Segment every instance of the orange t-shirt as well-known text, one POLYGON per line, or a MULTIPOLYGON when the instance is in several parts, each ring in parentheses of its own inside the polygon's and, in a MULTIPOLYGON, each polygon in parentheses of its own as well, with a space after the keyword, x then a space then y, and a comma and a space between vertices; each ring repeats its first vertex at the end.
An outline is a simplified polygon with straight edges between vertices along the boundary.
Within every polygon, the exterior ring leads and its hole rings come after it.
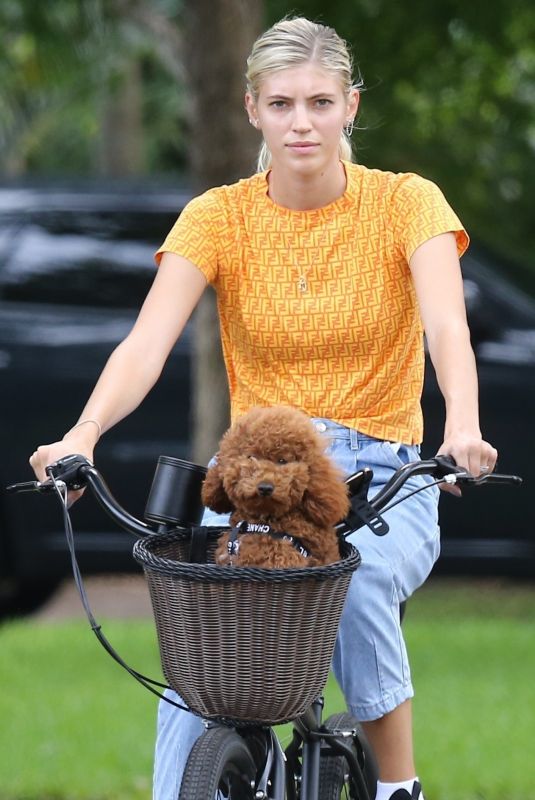
POLYGON ((423 428, 420 404, 424 366, 423 333, 408 261, 418 246, 439 233, 455 231, 459 255, 467 249, 468 235, 436 185, 414 174, 393 174, 346 162, 347 190, 338 200, 320 209, 299 212, 276 205, 268 196, 267 173, 260 173, 229 186, 214 188, 189 202, 156 255, 157 263, 167 250, 193 261, 217 291, 223 351, 228 375, 233 418, 255 405, 283 404, 298 407, 311 416, 326 417, 374 437, 411 444, 421 442, 423 428))

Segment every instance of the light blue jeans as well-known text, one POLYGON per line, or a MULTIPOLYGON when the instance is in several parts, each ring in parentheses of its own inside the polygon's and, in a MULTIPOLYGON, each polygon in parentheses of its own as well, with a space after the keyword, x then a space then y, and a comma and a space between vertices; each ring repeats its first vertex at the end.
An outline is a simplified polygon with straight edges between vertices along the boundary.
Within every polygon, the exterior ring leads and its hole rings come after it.
MULTIPOLYGON (((399 607, 427 578, 439 554, 438 489, 430 486, 384 514, 391 531, 381 538, 364 526, 348 538, 361 552, 362 562, 352 579, 342 617, 333 660, 333 670, 344 694, 349 710, 361 721, 375 720, 391 711, 414 695, 406 649, 399 621, 399 607)), ((328 439, 327 452, 348 476, 363 467, 371 467, 374 473, 370 497, 387 481, 399 466, 419 458, 419 448, 374 439, 326 419, 314 418, 314 424, 328 439)), ((184 768, 192 745, 204 729, 201 718, 160 701, 158 716, 154 774, 153 800, 177 800, 184 768)), ((426 476, 416 476, 406 483, 401 493, 406 494, 432 480, 426 476)), ((228 517, 206 511, 203 523, 209 525, 227 524, 228 517)), ((168 697, 180 700, 174 692, 166 690, 168 697)))

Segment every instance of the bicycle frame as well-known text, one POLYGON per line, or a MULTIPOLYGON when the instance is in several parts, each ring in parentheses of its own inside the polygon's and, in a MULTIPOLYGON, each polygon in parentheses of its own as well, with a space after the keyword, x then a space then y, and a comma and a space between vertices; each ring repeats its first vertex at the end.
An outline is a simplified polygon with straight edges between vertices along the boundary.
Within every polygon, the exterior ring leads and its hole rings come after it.
MULTIPOLYGON (((360 800, 371 800, 363 771, 351 743, 358 736, 356 731, 327 731, 322 725, 323 700, 319 697, 306 712, 294 721, 294 739, 284 753, 272 727, 252 727, 248 730, 261 731, 266 745, 262 774, 256 776, 255 792, 257 800, 296 800, 294 773, 299 763, 299 751, 301 747, 299 800, 319 800, 321 748, 344 757, 360 800)), ((396 471, 392 479, 369 501, 367 494, 372 475, 372 470, 365 469, 347 479, 352 507, 348 517, 336 526, 340 536, 345 536, 366 524, 378 535, 384 535, 389 529, 380 514, 411 475, 424 474, 433 475, 438 481, 480 484, 488 482, 519 484, 523 481, 518 476, 487 474, 475 478, 457 467, 448 457, 438 456, 433 459, 410 463, 396 471)), ((73 455, 65 458, 47 468, 50 480, 42 483, 34 481, 6 487, 10 492, 59 490, 59 486, 73 489, 89 485, 102 508, 121 527, 138 537, 142 537, 155 533, 156 529, 129 514, 114 498, 97 469, 85 457, 73 455)), ((147 688, 154 691, 146 682, 154 683, 129 668, 108 644, 104 637, 99 636, 99 640, 116 660, 147 688)), ((169 519, 170 524, 158 524, 158 532, 180 528, 175 519, 169 519)), ((100 630, 89 611, 88 616, 95 632, 100 630)), ((79 587, 83 603, 88 613, 88 607, 83 588, 79 587)), ((245 729, 236 726, 234 730, 246 740, 245 729)), ((76 578, 78 569, 73 549, 71 549, 76 578)))
POLYGON ((323 702, 321 697, 300 717, 293 724, 303 741, 303 750, 300 800, 316 800, 319 796, 319 779, 321 747, 327 745, 336 754, 343 755, 346 759, 352 778, 356 785, 359 796, 363 800, 371 800, 362 771, 353 750, 342 737, 322 731, 321 727, 323 702))
MULTIPOLYGON (((360 800, 372 800, 360 765, 353 749, 346 739, 352 738, 354 731, 345 731, 339 734, 330 733, 322 729, 323 698, 319 698, 307 711, 293 722, 294 738, 284 752, 272 727, 259 728, 263 735, 266 746, 265 765, 254 787, 257 800, 296 800, 297 796, 294 782, 299 762, 299 750, 301 746, 299 800, 318 800, 321 750, 327 748, 335 755, 340 755, 345 758, 360 800)), ((235 730, 247 740, 247 736, 237 728, 235 730)))

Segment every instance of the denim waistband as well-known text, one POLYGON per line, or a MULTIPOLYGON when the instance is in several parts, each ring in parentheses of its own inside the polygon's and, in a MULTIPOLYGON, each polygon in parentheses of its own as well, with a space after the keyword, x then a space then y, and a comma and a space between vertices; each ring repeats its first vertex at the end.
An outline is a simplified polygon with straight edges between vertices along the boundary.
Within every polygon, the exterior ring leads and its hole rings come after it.
POLYGON ((318 431, 333 439, 342 439, 349 440, 352 448, 360 448, 368 444, 377 442, 382 440, 378 439, 342 425, 328 418, 312 417, 311 419, 314 426, 318 431))

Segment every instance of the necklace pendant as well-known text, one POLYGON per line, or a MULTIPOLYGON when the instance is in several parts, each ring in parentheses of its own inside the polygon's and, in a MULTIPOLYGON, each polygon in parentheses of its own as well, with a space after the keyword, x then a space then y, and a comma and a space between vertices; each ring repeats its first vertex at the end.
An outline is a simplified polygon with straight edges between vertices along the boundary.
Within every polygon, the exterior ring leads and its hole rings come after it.
POLYGON ((298 283, 298 288, 301 293, 304 293, 308 290, 308 286, 305 275, 301 275, 299 278, 298 283))

